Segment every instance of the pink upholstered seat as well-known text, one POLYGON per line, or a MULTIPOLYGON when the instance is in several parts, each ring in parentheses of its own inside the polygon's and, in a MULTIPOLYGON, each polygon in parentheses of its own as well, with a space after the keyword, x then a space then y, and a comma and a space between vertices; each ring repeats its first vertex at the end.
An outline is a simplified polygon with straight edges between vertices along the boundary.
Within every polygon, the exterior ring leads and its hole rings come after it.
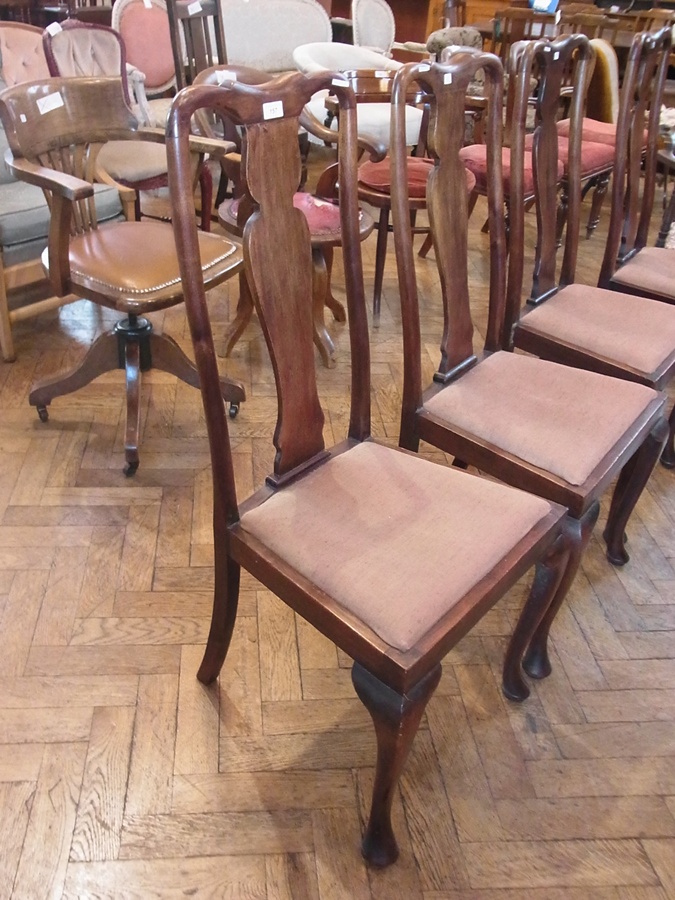
MULTIPOLYGON (((392 182, 390 157, 378 162, 366 162, 358 168, 359 182, 370 188, 387 193, 391 192, 392 182)), ((408 186, 410 197, 424 198, 429 174, 434 165, 433 160, 426 158, 409 156, 407 160, 408 186)), ((475 176, 467 168, 467 191, 473 190, 476 182, 475 176)))
POLYGON ((441 466, 372 442, 365 442, 323 464, 241 517, 240 528, 260 541, 331 598, 337 598, 348 614, 363 622, 392 647, 404 652, 414 646, 464 595, 497 565, 515 544, 552 510, 545 500, 441 466))
MULTIPOLYGON (((608 144, 614 147, 616 140, 616 124, 612 123, 602 122, 588 118, 584 118, 582 126, 582 140, 608 144)), ((558 122, 556 126, 560 135, 568 138, 570 130, 570 119, 565 119, 558 122)))
POLYGON ((658 295, 668 302, 673 304, 675 296, 675 250, 655 247, 644 247, 633 257, 629 261, 617 268, 612 277, 612 282, 618 285, 638 289, 648 295, 658 295))
MULTIPOLYGON (((293 205, 305 215, 311 236, 327 236, 334 235, 339 239, 340 231, 340 213, 337 205, 314 196, 306 192, 296 192, 293 198, 293 205)), ((220 216, 236 224, 240 200, 236 199, 223 204, 220 209, 220 216)))
POLYGON ((425 402, 425 409, 438 418, 501 447, 517 457, 557 476, 572 485, 582 485, 604 457, 625 434, 639 416, 654 400, 654 391, 643 386, 509 352, 497 352, 487 358, 446 390, 442 390, 425 402), (550 377, 543 375, 549 369, 550 377))
POLYGON ((675 308, 661 302, 581 284, 573 284, 561 289, 557 294, 522 317, 519 323, 520 330, 582 348, 594 356, 626 365, 653 376, 666 365, 675 363, 675 308))
MULTIPOLYGON (((460 149, 460 156, 466 168, 475 176, 477 190, 484 195, 487 189, 487 150, 484 144, 475 144, 460 149)), ((529 151, 524 154, 524 189, 526 194, 532 193, 534 186, 532 167, 532 155, 529 151)), ((502 159, 504 192, 507 197, 510 192, 510 152, 509 148, 502 148, 502 159)), ((559 161, 559 179, 563 176, 563 164, 559 161)))
MULTIPOLYGON (((584 138, 581 147, 581 166, 582 176, 586 173, 613 166, 615 147, 609 143, 597 142, 584 138)), ((558 148, 559 158, 565 168, 568 164, 569 154, 569 139, 561 134, 558 140, 558 148)), ((525 150, 531 150, 533 139, 532 135, 528 135, 525 140, 525 150)))

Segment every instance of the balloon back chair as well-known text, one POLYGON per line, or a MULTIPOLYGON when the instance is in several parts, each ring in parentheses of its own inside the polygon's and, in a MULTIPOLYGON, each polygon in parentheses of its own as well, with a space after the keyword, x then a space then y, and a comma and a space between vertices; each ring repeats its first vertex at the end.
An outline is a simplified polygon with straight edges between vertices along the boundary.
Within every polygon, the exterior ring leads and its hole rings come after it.
POLYGON ((424 709, 439 680, 441 657, 536 559, 539 573, 511 643, 506 669, 509 684, 524 697, 519 655, 556 589, 568 551, 559 531, 564 512, 560 506, 383 445, 371 438, 369 344, 361 262, 356 175, 357 144, 354 94, 332 73, 307 76, 296 73, 259 86, 232 82, 187 88, 176 97, 170 119, 168 151, 177 245, 211 446, 214 495, 215 592, 212 624, 198 678, 206 684, 218 678, 235 625, 241 566, 355 659, 352 674, 355 690, 373 718, 377 739, 377 764, 370 816, 361 850, 370 863, 385 867, 399 855, 390 820, 397 782, 424 709), (244 229, 244 261, 272 362, 278 399, 273 470, 255 495, 238 505, 227 422, 220 396, 216 360, 199 264, 198 236, 192 219, 188 142, 191 120, 201 106, 231 117, 245 130, 244 157, 247 202, 254 207, 244 229), (333 87, 340 104, 339 165, 340 200, 352 361, 351 403, 348 436, 335 447, 327 449, 314 365, 311 308, 312 280, 310 234, 305 217, 292 205, 301 169, 297 135, 300 114, 313 93, 333 87))
MULTIPOLYGON (((102 373, 120 368, 125 369, 127 414, 125 446, 126 474, 132 475, 138 467, 141 373, 153 367, 170 373, 198 388, 199 378, 193 363, 171 337, 154 333, 146 314, 182 303, 183 291, 170 224, 153 220, 112 222, 99 227, 93 197, 100 148, 109 140, 165 139, 153 129, 144 134, 126 103, 120 78, 50 78, 5 90, 0 99, 0 116, 8 135, 11 153, 10 166, 17 177, 44 188, 52 211, 49 244, 42 258, 55 294, 61 297, 72 294, 124 313, 125 317, 94 342, 81 364, 72 371, 33 388, 29 397, 44 422, 48 418, 47 407, 54 398, 81 388, 102 373)), ((201 271, 207 285, 213 286, 236 274, 242 265, 240 247, 225 238, 200 232, 201 271)), ((240 384, 223 379, 218 385, 223 397, 238 405, 245 396, 240 384)), ((193 159, 193 186, 199 160, 193 159)))

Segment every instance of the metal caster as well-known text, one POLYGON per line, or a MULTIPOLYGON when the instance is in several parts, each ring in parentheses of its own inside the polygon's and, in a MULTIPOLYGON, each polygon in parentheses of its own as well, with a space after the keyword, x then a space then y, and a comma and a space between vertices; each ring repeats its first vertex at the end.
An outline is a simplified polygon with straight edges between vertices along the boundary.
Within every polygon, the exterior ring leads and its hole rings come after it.
POLYGON ((47 408, 44 406, 37 406, 37 410, 40 421, 47 422, 49 418, 49 414, 47 408))
POLYGON ((140 462, 136 461, 134 462, 127 462, 123 470, 126 477, 132 477, 136 472, 140 462))
POLYGON ((237 415, 239 411, 239 403, 230 403, 229 410, 229 415, 231 419, 234 419, 237 415))

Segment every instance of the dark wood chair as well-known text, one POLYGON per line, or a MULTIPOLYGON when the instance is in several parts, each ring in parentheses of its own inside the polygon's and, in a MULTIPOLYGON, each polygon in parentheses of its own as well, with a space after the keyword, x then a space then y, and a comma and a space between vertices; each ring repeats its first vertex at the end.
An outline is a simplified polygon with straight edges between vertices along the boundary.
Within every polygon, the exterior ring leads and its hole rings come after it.
MULTIPOLYGON (((525 658, 526 672, 536 677, 551 671, 546 651, 548 631, 562 598, 573 579, 598 514, 599 498, 618 475, 609 513, 607 531, 608 558, 617 565, 627 562, 623 530, 652 469, 667 434, 663 395, 647 387, 500 350, 505 308, 505 226, 502 212, 501 131, 502 66, 494 55, 457 53, 447 65, 436 64, 428 74, 416 66, 405 67, 395 78, 393 100, 398 138, 391 146, 395 190, 393 210, 401 302, 404 351, 404 379, 400 445, 416 451, 422 439, 454 456, 458 465, 474 465, 485 473, 565 506, 571 552, 559 593, 536 634, 525 658), (444 319, 440 364, 430 387, 423 389, 418 295, 413 258, 405 174, 405 149, 400 138, 400 100, 415 79, 435 94, 429 131, 429 150, 436 163, 426 187, 444 319), (485 67, 488 102, 486 125, 490 251, 489 316, 485 344, 481 353, 475 353, 468 282, 468 208, 462 179, 461 130, 466 86, 477 66, 485 67)), ((561 74, 571 55, 587 39, 576 36, 563 42, 532 42, 523 55, 516 77, 525 100, 533 64, 543 71, 541 104, 548 104, 547 89, 561 74)), ((511 258, 523 256, 519 230, 512 233, 511 258)), ((586 65, 592 57, 587 51, 582 61, 586 65)))
POLYGON ((214 66, 227 63, 227 55, 219 0, 200 0, 199 4, 186 0, 167 0, 167 7, 178 90, 191 84, 199 73, 214 66))
MULTIPOLYGON (((669 53, 670 36, 667 29, 659 34, 639 34, 634 39, 622 91, 617 136, 611 218, 600 288, 575 283, 580 207, 579 144, 583 121, 577 104, 576 132, 570 131, 569 144, 574 162, 570 169, 569 212, 562 267, 556 279, 557 243, 551 219, 555 195, 550 185, 551 169, 555 155, 553 125, 543 121, 537 134, 538 176, 537 246, 533 279, 526 310, 521 315, 523 274, 521 257, 513 258, 506 346, 513 345, 541 357, 662 389, 675 374, 675 309, 634 285, 628 288, 610 278, 618 255, 622 229, 628 250, 635 238, 640 203, 645 212, 643 246, 653 203, 656 142, 662 78, 669 53), (645 178, 640 177, 648 104, 652 109, 645 178), (625 220, 623 204, 633 208, 625 220)), ((669 279, 669 267, 675 262, 675 252, 648 247, 636 254, 626 253, 638 265, 644 252, 644 269, 652 279, 669 279)), ((675 466, 673 443, 675 412, 670 413, 670 436, 662 457, 663 465, 675 466)), ((520 242, 524 226, 522 207, 512 212, 512 225, 520 242)), ((675 278, 670 278, 673 287, 669 302, 675 302, 675 278)))
POLYGON ((425 461, 371 439, 369 342, 361 260, 355 164, 357 147, 354 94, 332 83, 340 103, 340 200, 352 361, 351 413, 347 438, 332 449, 325 448, 312 347, 310 234, 304 217, 292 204, 301 168, 297 139, 300 112, 311 96, 333 82, 331 72, 308 76, 295 73, 258 87, 235 82, 220 86, 192 86, 175 99, 169 125, 169 158, 177 247, 202 390, 212 456, 214 495, 215 587, 213 619, 199 679, 208 684, 218 677, 235 625, 241 565, 354 659, 353 683, 373 719, 377 737, 377 765, 371 811, 363 842, 363 854, 373 865, 388 866, 399 854, 391 824, 391 808, 400 774, 426 704, 439 681, 441 659, 527 567, 538 559, 538 575, 510 645, 505 675, 510 692, 522 698, 526 692, 520 669, 520 653, 555 592, 568 551, 559 531, 564 512, 559 506, 492 482, 425 461), (271 357, 278 397, 274 470, 253 497, 238 505, 227 422, 220 396, 216 360, 199 265, 198 238, 192 218, 188 142, 191 120, 200 106, 211 106, 244 127, 247 198, 254 208, 244 230, 245 265, 271 357))
MULTIPOLYGON (((199 388, 199 376, 193 363, 171 337, 154 333, 146 314, 178 304, 184 300, 171 226, 159 221, 114 222, 98 227, 93 200, 99 150, 107 140, 165 139, 154 130, 141 130, 125 101, 120 78, 53 78, 5 90, 0 100, 0 115, 8 136, 12 157, 8 164, 17 177, 45 189, 51 208, 49 244, 43 260, 56 296, 75 295, 124 313, 125 318, 95 341, 81 364, 70 372, 33 388, 29 398, 45 422, 48 406, 54 398, 79 389, 102 373, 122 367, 126 373, 127 420, 125 444, 126 474, 132 475, 138 467, 141 373, 153 367, 166 371, 199 388)), ((209 287, 217 284, 237 273, 242 266, 241 248, 223 237, 201 232, 199 240, 203 277, 209 287)), ((245 397, 242 385, 223 378, 218 387, 223 397, 237 406, 245 397)))

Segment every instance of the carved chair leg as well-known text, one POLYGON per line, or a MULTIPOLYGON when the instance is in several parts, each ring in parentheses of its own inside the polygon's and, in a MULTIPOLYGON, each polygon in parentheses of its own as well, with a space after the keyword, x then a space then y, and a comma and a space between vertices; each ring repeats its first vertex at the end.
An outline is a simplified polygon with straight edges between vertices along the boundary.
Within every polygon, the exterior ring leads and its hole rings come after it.
POLYGON ((111 331, 100 336, 91 347, 82 362, 64 376, 38 383, 31 391, 29 398, 29 403, 37 408, 41 418, 46 419, 46 408, 55 397, 65 395, 80 389, 102 374, 120 368, 119 346, 116 334, 111 331))
POLYGON ((387 246, 389 222, 389 208, 383 207, 380 211, 380 215, 377 228, 378 227, 374 281, 373 306, 373 326, 379 326, 381 306, 381 297, 387 246))
POLYGON ((378 679, 356 662, 352 669, 352 679, 357 694, 372 716, 377 738, 377 761, 370 815, 362 843, 362 852, 365 859, 374 866, 384 867, 394 862, 399 854, 391 823, 391 808, 397 784, 425 708, 441 677, 441 666, 437 665, 405 694, 401 695, 378 679))
POLYGON ((556 232, 556 246, 560 247, 562 242, 562 238, 568 216, 569 196, 569 190, 567 181, 564 181, 561 187, 557 211, 556 232))
POLYGON ((660 459, 662 465, 667 468, 675 468, 675 404, 669 416, 669 434, 660 459))
MULTIPOLYGON (((579 519, 567 515, 563 527, 562 544, 567 558, 560 559, 553 556, 552 560, 543 560, 542 564, 553 569, 549 576, 557 574, 554 566, 561 565, 562 569, 560 580, 553 592, 550 602, 530 636, 522 661, 523 668, 527 674, 534 678, 540 679, 548 676, 552 671, 548 655, 548 639, 551 626, 566 595, 577 573, 584 550, 588 543, 599 514, 599 504, 596 500, 579 519)), ((521 622, 519 621, 512 641, 520 649, 521 631, 521 622)), ((507 654, 507 664, 513 665, 510 655, 513 651, 510 644, 507 654)), ((529 598, 520 618, 526 613, 531 598, 529 598)), ((534 592, 539 572, 537 572, 532 590, 534 592)), ((523 637, 526 631, 526 624, 522 624, 523 637)), ((507 685, 505 680, 505 693, 510 696, 506 689, 507 685)))
POLYGON ((327 272, 328 286, 325 301, 325 305, 331 310, 334 320, 342 324, 347 321, 346 311, 342 303, 334 297, 331 290, 332 274, 334 255, 334 247, 329 244, 323 244, 323 253, 327 272))
MULTIPOLYGON (((187 384, 199 390, 200 386, 198 373, 195 365, 173 338, 167 335, 153 333, 150 337, 152 367, 174 375, 187 384)), ((242 384, 222 376, 220 382, 223 399, 232 403, 238 404, 245 400, 245 391, 242 384)))
POLYGON ((669 432, 667 420, 661 419, 656 424, 643 443, 633 456, 624 466, 619 476, 611 502, 606 528, 603 536, 607 546, 606 557, 613 565, 622 566, 628 562, 629 556, 625 548, 625 529, 634 507, 660 455, 669 432))
POLYGON ((140 399, 141 377, 141 352, 138 340, 128 340, 125 345, 126 407, 125 452, 125 461, 124 474, 128 477, 134 476, 139 464, 138 448, 140 432, 140 416, 141 412, 140 399))
POLYGON ((606 173, 597 177, 592 199, 590 212, 586 230, 586 238, 590 239, 599 222, 602 208, 607 191, 610 177, 610 173, 606 173))
POLYGON ((254 305, 253 300, 245 273, 242 271, 239 275, 239 287, 240 291, 235 318, 226 332, 224 341, 225 345, 224 356, 227 358, 251 319, 254 309, 254 305))
POLYGON ((228 554, 225 517, 218 513, 219 504, 216 497, 216 513, 214 517, 215 583, 214 592, 214 599, 211 624, 204 655, 196 677, 204 684, 210 684, 217 678, 227 655, 236 619, 239 595, 240 567, 228 554))
POLYGON ((324 307, 329 292, 328 275, 324 256, 321 246, 312 247, 312 260, 313 264, 312 275, 312 311, 314 328, 313 333, 314 343, 318 350, 324 366, 332 369, 335 365, 335 346, 325 326, 324 313, 324 307))
POLYGON ((210 232, 211 226, 211 210, 213 202, 213 180, 211 172, 206 164, 203 164, 200 169, 199 179, 201 200, 200 223, 201 230, 205 232, 210 232))

